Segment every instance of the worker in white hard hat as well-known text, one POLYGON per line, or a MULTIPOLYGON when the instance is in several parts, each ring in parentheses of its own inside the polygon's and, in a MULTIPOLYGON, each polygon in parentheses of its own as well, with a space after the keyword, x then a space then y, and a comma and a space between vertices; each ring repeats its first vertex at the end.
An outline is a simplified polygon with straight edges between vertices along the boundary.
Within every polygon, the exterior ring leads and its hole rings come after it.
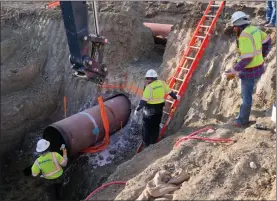
POLYGON ((56 152, 49 152, 50 142, 44 139, 42 139, 37 142, 36 152, 40 153, 40 157, 35 161, 32 167, 32 176, 36 177, 37 176, 41 173, 44 179, 55 179, 59 177, 63 174, 63 170, 62 167, 65 167, 67 163, 67 151, 63 144, 61 148, 63 152, 63 156, 56 152))
POLYGON ((60 184, 62 181, 61 177, 63 173, 63 169, 67 164, 68 159, 67 156, 67 151, 64 144, 59 148, 63 151, 63 156, 56 152, 51 152, 50 149, 50 142, 44 139, 42 139, 37 142, 36 151, 40 154, 39 158, 36 159, 31 169, 32 171, 32 176, 35 177, 41 174, 41 178, 42 177, 48 181, 49 185, 54 184, 54 189, 56 190, 55 194, 57 194, 54 196, 58 196, 60 184))
POLYGON ((146 85, 144 89, 142 98, 140 102, 135 111, 135 115, 137 115, 137 112, 144 108, 143 113, 143 142, 146 147, 157 142, 159 136, 160 124, 163 112, 163 108, 165 104, 164 97, 166 93, 176 100, 180 100, 180 96, 175 94, 169 87, 168 84, 161 80, 158 80, 158 75, 156 71, 152 69, 147 71, 145 76, 146 80, 146 85))
POLYGON ((261 77, 265 70, 264 67, 264 59, 268 54, 270 50, 271 42, 270 36, 256 27, 251 25, 249 19, 248 15, 241 11, 237 11, 232 15, 231 20, 233 27, 237 37, 237 44, 239 55, 240 55, 234 67, 229 70, 225 72, 227 76, 238 76, 241 81, 241 89, 242 103, 238 117, 231 123, 234 125, 239 127, 248 125, 251 111, 252 103, 252 95, 255 84, 257 80, 261 77))

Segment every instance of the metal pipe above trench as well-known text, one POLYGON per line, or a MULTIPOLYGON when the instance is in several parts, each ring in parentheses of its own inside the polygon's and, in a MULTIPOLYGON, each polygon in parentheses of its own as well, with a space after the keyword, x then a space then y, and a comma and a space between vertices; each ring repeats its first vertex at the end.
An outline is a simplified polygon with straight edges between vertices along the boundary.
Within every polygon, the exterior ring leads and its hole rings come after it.
POLYGON ((169 33, 170 32, 173 25, 171 24, 166 24, 154 23, 150 23, 144 22, 143 25, 151 29, 153 36, 154 37, 158 37, 167 38, 169 33))

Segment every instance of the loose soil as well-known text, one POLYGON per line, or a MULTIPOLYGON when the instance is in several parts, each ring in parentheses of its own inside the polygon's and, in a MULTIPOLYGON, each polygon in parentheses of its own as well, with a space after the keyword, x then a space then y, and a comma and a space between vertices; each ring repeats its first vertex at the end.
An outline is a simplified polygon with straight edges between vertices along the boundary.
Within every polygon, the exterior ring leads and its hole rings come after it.
MULTIPOLYGON (((74 159, 66 170, 63 191, 63 199, 83 199, 93 190, 107 181, 120 180, 128 181, 126 186, 112 186, 97 193, 92 200, 119 200, 136 199, 145 187, 146 183, 161 169, 173 170, 177 168, 184 168, 189 172, 190 178, 179 190, 174 192, 173 200, 195 199, 276 199, 276 161, 274 125, 269 118, 276 91, 276 30, 261 28, 271 35, 273 44, 272 49, 265 61, 266 71, 257 84, 253 98, 253 109, 251 119, 268 126, 269 130, 261 131, 254 128, 236 129, 224 124, 239 111, 240 100, 240 81, 236 79, 228 82, 222 75, 223 71, 232 67, 236 58, 236 48, 234 36, 226 32, 226 21, 235 10, 242 10, 250 14, 253 24, 257 25, 264 20, 265 12, 265 3, 252 3, 247 5, 240 3, 227 3, 223 20, 218 22, 212 38, 198 67, 193 76, 186 93, 167 131, 165 139, 134 156, 136 145, 140 142, 141 129, 141 119, 131 118, 125 128, 115 134, 113 141, 107 151, 93 155, 83 155, 74 159), (201 133, 206 136, 233 138, 233 143, 224 144, 195 141, 187 141, 179 149, 172 149, 175 142, 179 137, 211 124, 217 129, 213 134, 201 133), (249 163, 254 162, 257 168, 252 170, 249 163), (122 139, 123 144, 116 148, 122 139)), ((45 126, 64 117, 63 104, 63 97, 67 96, 67 116, 96 104, 97 91, 95 85, 72 77, 68 59, 68 48, 60 10, 46 10, 41 2, 12 3, 4 2, 1 8, 1 130, 0 154, 9 153, 2 162, 1 200, 46 200, 45 187, 38 179, 23 176, 22 169, 31 164, 37 156, 34 152, 37 140, 41 138, 41 134, 45 126)), ((99 7, 101 33, 110 40, 105 50, 105 62, 109 68, 108 82, 121 82, 124 74, 128 73, 128 83, 133 82, 142 88, 144 75, 148 68, 155 68, 163 79, 168 79, 177 66, 183 52, 186 48, 196 25, 206 7, 207 3, 131 2, 101 2, 99 7), (150 30, 143 26, 144 21, 174 24, 164 52, 163 47, 155 45, 150 30)), ((118 92, 104 89, 100 94, 105 97, 118 92)), ((134 107, 137 103, 140 97, 130 95, 134 107)))

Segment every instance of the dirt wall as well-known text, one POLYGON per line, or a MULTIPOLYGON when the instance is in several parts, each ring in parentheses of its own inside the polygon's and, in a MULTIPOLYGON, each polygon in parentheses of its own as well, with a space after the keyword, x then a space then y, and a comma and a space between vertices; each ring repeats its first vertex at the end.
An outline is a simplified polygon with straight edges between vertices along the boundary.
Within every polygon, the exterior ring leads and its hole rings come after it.
MULTIPOLYGON (((2 18, 1 33, 1 110, 1 149, 0 153, 21 141, 25 134, 39 125, 40 127, 47 120, 51 121, 59 119, 63 117, 63 96, 67 96, 67 115, 77 112, 81 105, 89 101, 96 93, 96 85, 86 81, 73 78, 68 59, 69 52, 63 23, 60 10, 47 10, 36 4, 33 6, 23 4, 21 10, 19 4, 14 3, 6 3, 0 8, 6 17, 2 18)), ((143 26, 142 21, 129 13, 122 11, 118 13, 100 13, 100 29, 103 35, 108 38, 109 42, 106 47, 105 54, 105 62, 109 68, 111 77, 118 73, 121 64, 132 61, 134 59, 151 52, 154 44, 151 31, 143 26)), ((91 14, 89 21, 93 22, 91 14)), ((91 27, 92 33, 94 33, 92 25, 91 27)))
MULTIPOLYGON (((188 87, 186 93, 181 101, 181 105, 175 115, 171 125, 169 126, 168 133, 175 133, 183 123, 200 120, 204 122, 206 119, 213 118, 226 122, 239 111, 239 107, 241 102, 240 93, 240 80, 236 79, 228 82, 222 75, 224 71, 232 67, 235 63, 237 55, 235 39, 234 35, 226 34, 225 29, 230 14, 236 10, 242 10, 250 14, 254 25, 257 24, 257 19, 264 14, 264 8, 255 8, 236 5, 231 7, 227 7, 228 13, 225 13, 225 21, 218 22, 215 30, 208 46, 196 70, 193 75, 188 87)), ((201 18, 202 14, 197 15, 192 19, 188 18, 190 12, 184 16, 182 20, 173 27, 173 31, 169 35, 167 47, 165 51, 163 63, 161 66, 163 69, 162 77, 167 80, 176 69, 182 55, 186 49, 198 20, 201 18)), ((253 98, 253 115, 256 114, 255 111, 260 112, 271 108, 275 100, 276 84, 276 31, 273 29, 263 29, 272 37, 272 48, 270 53, 265 60, 266 71, 257 84, 253 98)), ((256 118, 254 116, 250 118, 256 118)))

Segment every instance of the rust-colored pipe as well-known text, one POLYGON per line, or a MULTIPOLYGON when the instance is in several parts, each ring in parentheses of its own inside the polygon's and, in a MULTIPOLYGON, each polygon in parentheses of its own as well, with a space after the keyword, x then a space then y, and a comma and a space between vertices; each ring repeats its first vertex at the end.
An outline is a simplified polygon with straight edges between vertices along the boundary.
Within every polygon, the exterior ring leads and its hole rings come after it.
MULTIPOLYGON (((43 138, 51 142, 51 151, 59 151, 61 144, 66 144, 68 151, 69 155, 74 155, 87 147, 95 145, 96 143, 104 138, 105 133, 100 111, 99 104, 93 107, 83 111, 50 125, 44 130, 43 134, 43 138), (99 129, 98 135, 94 134, 93 131, 96 128, 93 122, 93 118, 99 129)), ((119 94, 108 99, 104 100, 105 109, 107 116, 109 120, 110 130, 110 134, 114 133, 127 123, 131 112, 131 103, 129 99, 124 94, 119 94)))
POLYGON ((170 24, 166 24, 152 23, 145 23, 147 22, 143 23, 144 25, 145 26, 151 29, 153 36, 153 37, 157 37, 159 36, 165 38, 167 38, 168 35, 171 30, 171 27, 174 26, 170 24))

